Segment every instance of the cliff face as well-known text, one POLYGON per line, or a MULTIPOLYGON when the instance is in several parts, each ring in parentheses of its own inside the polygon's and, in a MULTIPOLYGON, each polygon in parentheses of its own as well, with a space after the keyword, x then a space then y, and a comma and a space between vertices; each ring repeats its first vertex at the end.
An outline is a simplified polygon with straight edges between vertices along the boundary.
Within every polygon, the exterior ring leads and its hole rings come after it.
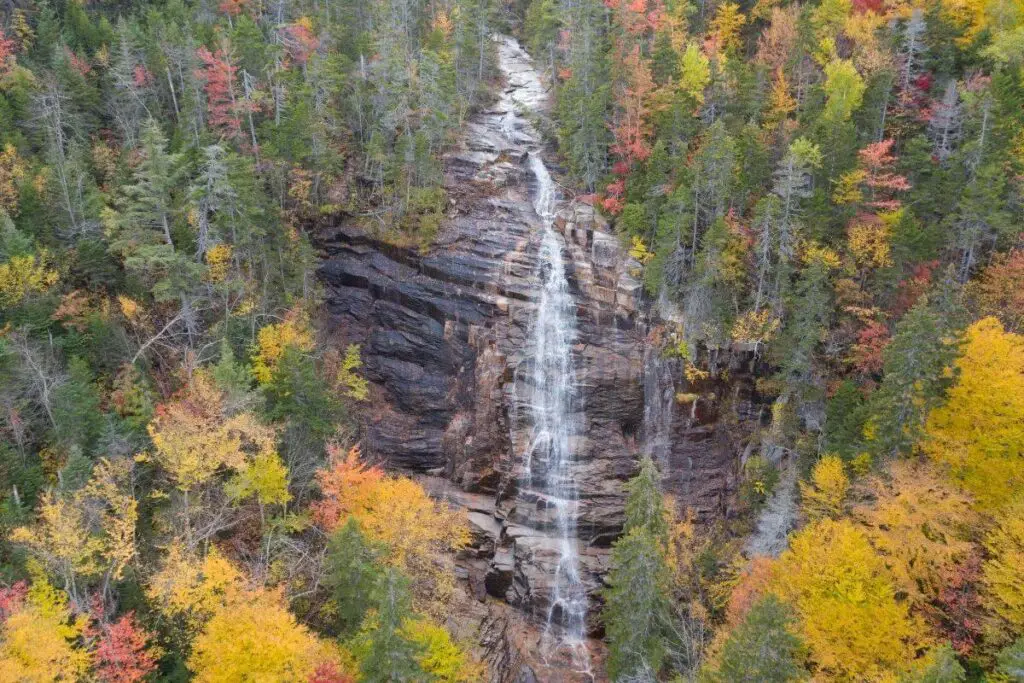
MULTIPOLYGON (((531 439, 525 408, 533 322, 539 293, 539 221, 531 202, 533 180, 526 157, 540 142, 530 126, 516 125, 505 96, 500 103, 469 121, 462 143, 445 158, 451 208, 438 239, 426 254, 390 246, 347 224, 326 233, 321 244, 325 257, 319 273, 326 290, 326 325, 340 343, 361 343, 365 374, 373 385, 363 445, 366 455, 419 477, 438 495, 466 508, 474 533, 473 544, 460 559, 468 594, 480 601, 481 608, 468 608, 479 629, 474 637, 486 643, 496 677, 503 680, 569 680, 574 675, 560 671, 558 662, 542 662, 530 650, 550 605, 551 581, 559 556, 550 506, 522 475, 531 439)), ((579 405, 571 438, 579 506, 578 531, 581 577, 593 597, 607 568, 609 546, 621 529, 624 497, 622 483, 633 473, 638 453, 650 452, 662 466, 666 488, 680 505, 708 518, 726 513, 743 444, 762 413, 749 375, 734 367, 729 383, 684 388, 681 361, 661 359, 654 342, 663 323, 644 299, 636 275, 639 269, 599 215, 581 201, 563 201, 555 224, 564 240, 564 258, 576 309, 578 333, 573 355, 579 405), (701 394, 696 403, 677 404, 679 390, 701 394)), ((503 41, 499 49, 509 89, 536 88, 537 79, 525 54, 511 41, 503 41)), ((543 107, 543 92, 526 91, 525 97, 543 107)))

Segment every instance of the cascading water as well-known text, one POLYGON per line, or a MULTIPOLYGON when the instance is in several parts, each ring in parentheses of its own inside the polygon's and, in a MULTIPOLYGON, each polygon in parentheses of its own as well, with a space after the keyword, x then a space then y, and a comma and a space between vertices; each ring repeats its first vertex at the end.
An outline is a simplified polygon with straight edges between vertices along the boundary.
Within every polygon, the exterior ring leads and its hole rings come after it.
MULTIPOLYGON (((536 182, 534 208, 542 227, 538 269, 541 287, 532 328, 533 337, 524 384, 531 389, 524 406, 531 426, 523 464, 522 482, 551 514, 558 545, 558 561, 554 568, 541 654, 546 658, 567 652, 575 669, 589 674, 590 660, 586 640, 587 593, 581 578, 576 529, 579 503, 573 468, 572 438, 578 426, 575 417, 579 409, 572 358, 572 347, 576 339, 575 305, 569 287, 562 251, 562 241, 554 227, 556 206, 559 198, 555 184, 540 155, 538 136, 519 111, 537 108, 544 99, 544 90, 534 70, 505 71, 510 85, 503 94, 501 104, 506 112, 501 124, 504 134, 512 142, 521 131, 536 144, 529 154, 529 163, 536 182)), ((500 50, 521 53, 521 48, 511 39, 501 38, 500 50)), ((502 59, 503 64, 522 63, 525 54, 516 54, 517 60, 502 59)))
POLYGON ((574 303, 568 288, 561 242, 553 227, 556 196, 554 183, 540 156, 531 153, 530 164, 537 183, 537 197, 533 205, 544 226, 539 254, 542 285, 534 327, 534 354, 532 368, 533 394, 529 405, 533 423, 532 441, 526 467, 526 477, 533 478, 535 465, 541 465, 542 486, 554 513, 560 544, 560 556, 555 573, 545 635, 549 645, 569 647, 577 663, 586 665, 585 622, 587 610, 587 596, 580 577, 576 530, 578 499, 572 468, 571 436, 574 426, 575 377, 573 372, 571 350, 576 334, 574 303))

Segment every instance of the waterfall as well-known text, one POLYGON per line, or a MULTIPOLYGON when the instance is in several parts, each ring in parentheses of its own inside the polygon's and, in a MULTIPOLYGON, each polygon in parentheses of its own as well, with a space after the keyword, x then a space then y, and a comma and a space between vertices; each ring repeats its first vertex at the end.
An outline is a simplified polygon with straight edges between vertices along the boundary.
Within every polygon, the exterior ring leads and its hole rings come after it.
POLYGON ((538 109, 547 95, 534 69, 522 67, 529 59, 512 39, 500 38, 500 49, 513 59, 501 59, 509 84, 499 102, 505 112, 500 126, 508 142, 530 140, 529 164, 537 185, 533 205, 542 229, 537 269, 540 286, 523 384, 530 388, 524 406, 530 429, 523 457, 523 485, 532 491, 551 517, 559 557, 554 569, 540 654, 545 658, 568 654, 575 669, 590 674, 590 659, 586 641, 587 592, 581 577, 576 527, 580 505, 573 469, 573 437, 580 426, 575 417, 580 410, 571 350, 576 340, 575 304, 569 289, 563 252, 563 240, 554 227, 558 190, 541 156, 539 135, 520 112, 538 109))
POLYGON ((560 556, 553 579, 551 604, 548 610, 545 633, 549 645, 569 647, 579 664, 585 664, 587 597, 580 575, 576 530, 578 499, 572 468, 571 436, 575 430, 573 419, 576 394, 571 352, 576 334, 574 303, 568 288, 561 241, 553 226, 556 196, 555 185, 539 154, 531 153, 529 159, 537 184, 534 206, 544 228, 539 253, 539 274, 542 284, 533 331, 532 394, 529 405, 533 428, 524 476, 533 481, 537 466, 541 465, 537 484, 542 488, 553 511, 558 534, 560 556))

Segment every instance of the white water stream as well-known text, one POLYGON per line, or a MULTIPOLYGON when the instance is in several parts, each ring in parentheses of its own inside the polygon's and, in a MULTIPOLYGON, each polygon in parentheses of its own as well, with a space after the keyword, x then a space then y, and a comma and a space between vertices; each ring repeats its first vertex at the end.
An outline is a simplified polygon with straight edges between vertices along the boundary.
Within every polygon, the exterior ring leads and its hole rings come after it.
POLYGON ((557 187, 541 157, 541 139, 523 113, 536 110, 543 102, 546 93, 529 59, 514 40, 499 37, 501 65, 508 82, 500 104, 506 112, 502 124, 509 142, 529 142, 529 164, 537 185, 533 205, 543 231, 538 255, 537 276, 542 281, 532 328, 532 347, 528 351, 527 385, 531 391, 525 402, 531 427, 524 459, 523 484, 536 492, 551 513, 557 535, 559 560, 554 570, 541 653, 545 658, 568 653, 576 670, 590 672, 590 660, 586 642, 587 593, 580 576, 577 525, 579 502, 573 467, 572 437, 578 426, 574 421, 579 409, 572 351, 576 338, 575 304, 569 288, 563 252, 563 239, 553 226, 559 198, 557 187))

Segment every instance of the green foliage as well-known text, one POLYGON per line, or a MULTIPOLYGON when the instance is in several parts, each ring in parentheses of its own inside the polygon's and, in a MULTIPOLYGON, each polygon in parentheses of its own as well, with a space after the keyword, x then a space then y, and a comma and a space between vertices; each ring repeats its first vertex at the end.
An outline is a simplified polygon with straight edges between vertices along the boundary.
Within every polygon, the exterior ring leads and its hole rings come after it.
POLYGON ((708 680, 726 683, 785 683, 807 679, 808 675, 803 666, 804 649, 800 638, 794 634, 795 617, 791 609, 774 595, 769 594, 753 605, 740 624, 733 630, 723 646, 717 668, 709 673, 708 680))
POLYGON ((864 430, 871 451, 885 457, 907 453, 923 435, 924 423, 929 411, 941 401, 950 383, 950 378, 944 370, 952 365, 958 351, 957 330, 948 328, 949 319, 940 316, 924 297, 906 315, 897 326, 895 335, 883 354, 883 382, 869 401, 870 416, 864 430))
POLYGON ((334 532, 328 542, 325 582, 331 590, 339 629, 342 634, 354 633, 362 623, 367 613, 375 604, 374 600, 384 569, 379 561, 382 549, 371 543, 362 532, 356 519, 352 517, 334 532))
POLYGON ((997 668, 998 672, 1006 676, 1012 681, 1019 681, 1024 680, 1024 637, 1016 639, 1016 641, 1002 650, 998 653, 997 668))
POLYGON ((67 381, 55 391, 53 412, 56 424, 55 435, 58 441, 66 448, 77 448, 83 452, 90 452, 103 427, 103 417, 100 408, 100 396, 93 382, 92 374, 87 364, 83 359, 76 357, 71 359, 68 366, 69 374, 67 381))
POLYGON ((655 677, 662 668, 668 652, 671 605, 669 599, 670 576, 666 557, 667 521, 659 485, 658 471, 649 456, 641 460, 639 473, 627 483, 626 521, 623 536, 613 544, 611 565, 604 594, 605 606, 602 615, 606 628, 609 645, 608 672, 613 679, 636 677, 655 677))
POLYGON ((923 671, 907 677, 907 682, 920 683, 964 683, 967 679, 966 672, 957 659, 956 653, 949 645, 945 644, 931 649, 925 661, 923 671))
POLYGON ((355 647, 356 654, 362 654, 360 665, 363 680, 374 683, 385 683, 391 681, 427 681, 431 678, 422 669, 419 661, 424 652, 423 646, 410 638, 403 629, 404 622, 411 614, 410 599, 408 591, 408 581, 395 568, 387 568, 384 572, 374 593, 377 610, 363 627, 364 645, 355 647))

